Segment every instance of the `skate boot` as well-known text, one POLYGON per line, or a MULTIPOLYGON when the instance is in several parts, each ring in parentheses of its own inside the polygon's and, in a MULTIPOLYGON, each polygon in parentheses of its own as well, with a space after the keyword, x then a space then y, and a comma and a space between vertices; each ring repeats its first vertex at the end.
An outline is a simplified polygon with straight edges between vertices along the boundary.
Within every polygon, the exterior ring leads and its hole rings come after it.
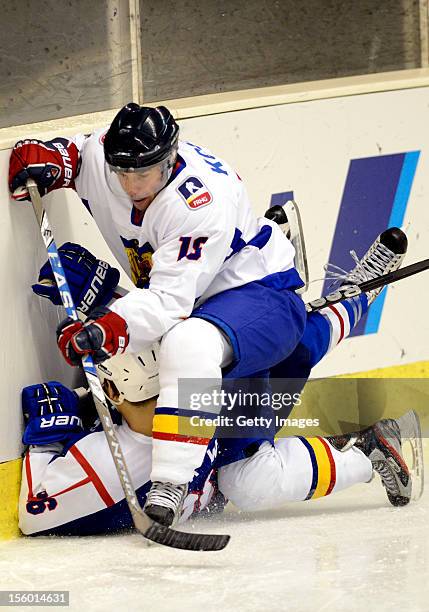
POLYGON ((378 473, 385 488, 390 503, 395 506, 403 506, 409 503, 412 495, 412 487, 414 486, 413 499, 417 499, 421 496, 423 489, 423 459, 420 428, 418 416, 413 410, 397 420, 391 419, 384 419, 379 421, 373 426, 358 432, 326 438, 336 449, 344 452, 354 446, 363 452, 371 461, 374 471, 378 473), (402 452, 402 431, 408 436, 413 450, 413 463, 412 470, 406 465, 402 452), (414 484, 412 481, 415 474, 414 484))
MULTIPOLYGON (((328 273, 327 278, 339 281, 342 281, 340 288, 344 288, 352 285, 359 285, 366 281, 380 276, 396 270, 400 267, 407 251, 408 241, 406 236, 402 230, 393 226, 380 234, 363 257, 359 260, 355 251, 349 251, 357 266, 347 273, 339 267, 332 264, 326 264, 325 269, 328 273)), ((368 304, 371 304, 383 289, 383 286, 367 293, 368 300, 368 304)))
POLYGON ((152 483, 152 487, 147 495, 146 502, 144 508, 145 513, 153 520, 162 525, 169 527, 176 523, 180 516, 188 488, 188 484, 178 485, 156 481, 152 483))

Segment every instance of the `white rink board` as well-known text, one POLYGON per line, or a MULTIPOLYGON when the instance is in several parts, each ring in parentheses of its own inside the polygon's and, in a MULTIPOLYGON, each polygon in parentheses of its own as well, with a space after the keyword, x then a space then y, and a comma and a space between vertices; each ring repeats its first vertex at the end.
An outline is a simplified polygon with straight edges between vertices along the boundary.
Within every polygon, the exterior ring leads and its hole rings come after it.
MULTIPOLYGON (((323 266, 328 259, 350 160, 419 150, 420 154, 403 225, 409 238, 409 246, 405 264, 429 257, 429 164, 428 160, 429 140, 428 119, 429 87, 284 105, 185 120, 181 122, 182 137, 206 146, 231 163, 246 183, 256 212, 262 215, 270 204, 271 194, 293 191, 302 214, 311 279, 320 279, 324 276, 323 266)), ((346 340, 312 372, 318 376, 355 372, 429 359, 429 323, 425 306, 429 297, 428 272, 389 287, 378 333, 346 340)), ((305 297, 306 301, 320 295, 322 283, 314 283, 305 297)), ((350 250, 360 245, 350 244, 350 250)), ((350 257, 350 268, 354 265, 350 257)))
MULTIPOLYGON (((7 168, 10 151, 0 151, 1 180, 0 185, 0 197, 3 204, 0 214, 1 235, 0 248, 1 273, 0 278, 3 294, 0 303, 1 337, 0 350, 1 382, 4 391, 0 411, 1 425, 0 436, 0 462, 18 458, 22 451, 21 439, 22 431, 21 402, 20 394, 24 386, 50 380, 57 380, 71 386, 76 386, 77 370, 68 366, 60 355, 55 339, 56 325, 66 317, 64 310, 33 294, 31 286, 37 279, 40 267, 47 258, 45 249, 31 205, 27 203, 16 203, 9 199, 7 187, 7 168)), ((57 246, 68 240, 87 246, 101 258, 119 267, 106 245, 92 219, 75 194, 70 190, 61 190, 57 193, 49 195, 43 200, 52 225, 57 246)), ((131 283, 122 272, 121 285, 132 287, 131 283)))
MULTIPOLYGON (((429 87, 275 106, 181 120, 182 137, 208 147, 232 164, 247 184, 256 212, 261 215, 270 204, 271 194, 292 190, 301 208, 308 252, 311 279, 323 277, 323 264, 327 261, 350 159, 416 151, 421 151, 404 222, 410 243, 406 264, 429 257, 429 212, 427 204, 429 193, 429 170, 427 156, 429 133, 427 126, 429 87)), ((50 379, 71 383, 71 371, 62 364, 54 340, 55 325, 61 316, 60 311, 34 296, 29 288, 45 258, 44 251, 31 209, 24 204, 8 204, 7 175, 9 151, 0 151, 0 194, 3 204, 0 217, 3 238, 0 245, 3 298, 0 303, 2 384, 6 392, 1 408, 0 461, 18 458, 21 450, 20 392, 23 386, 50 379)), ((389 289, 378 334, 347 340, 313 371, 318 376, 353 372, 429 359, 429 327, 424 305, 428 298, 428 276, 424 274, 404 281, 389 289)), ((113 260, 92 221, 73 193, 63 190, 46 198, 58 245, 67 240, 80 242, 105 259, 113 260)), ((306 297, 310 299, 319 295, 321 284, 317 283, 306 297)))

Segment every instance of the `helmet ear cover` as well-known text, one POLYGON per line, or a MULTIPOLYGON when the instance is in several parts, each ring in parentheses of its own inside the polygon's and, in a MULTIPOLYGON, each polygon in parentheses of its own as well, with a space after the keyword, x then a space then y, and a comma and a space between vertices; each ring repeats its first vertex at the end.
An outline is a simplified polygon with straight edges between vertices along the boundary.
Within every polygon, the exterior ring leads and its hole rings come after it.
POLYGON ((172 167, 174 166, 177 150, 179 128, 173 117, 166 107, 161 106, 153 108, 140 106, 134 103, 130 103, 121 109, 113 120, 104 140, 104 152, 106 162, 111 166, 120 168, 124 171, 152 166, 170 157, 172 167))

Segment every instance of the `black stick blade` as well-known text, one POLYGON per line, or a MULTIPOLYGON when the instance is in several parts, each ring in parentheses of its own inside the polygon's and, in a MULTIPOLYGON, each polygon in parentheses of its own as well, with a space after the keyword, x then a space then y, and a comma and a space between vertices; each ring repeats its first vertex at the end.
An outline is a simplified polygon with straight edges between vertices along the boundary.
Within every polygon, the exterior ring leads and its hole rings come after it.
POLYGON ((414 263, 394 271, 367 281, 361 284, 360 287, 363 292, 370 291, 381 286, 389 284, 429 269, 429 259, 427 259, 414 263))
POLYGON ((326 296, 313 300, 305 305, 307 312, 316 312, 327 306, 335 304, 345 299, 357 296, 363 293, 371 291, 429 269, 429 258, 397 270, 366 281, 359 285, 353 285, 338 289, 326 296))
POLYGON ((146 538, 156 543, 174 548, 185 550, 202 551, 218 551, 224 549, 227 545, 230 539, 229 535, 204 534, 180 532, 155 523, 153 523, 142 535, 146 538))

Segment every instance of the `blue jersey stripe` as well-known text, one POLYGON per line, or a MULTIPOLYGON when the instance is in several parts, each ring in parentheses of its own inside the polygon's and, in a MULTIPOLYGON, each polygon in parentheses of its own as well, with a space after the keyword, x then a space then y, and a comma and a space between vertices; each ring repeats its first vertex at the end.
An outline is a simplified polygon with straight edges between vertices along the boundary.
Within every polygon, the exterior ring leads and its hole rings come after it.
POLYGON ((317 487, 318 481, 318 466, 316 457, 314 449, 311 445, 304 437, 298 436, 298 437, 307 449, 309 453, 312 465, 313 471, 312 481, 311 485, 310 490, 305 500, 311 499, 317 487))

